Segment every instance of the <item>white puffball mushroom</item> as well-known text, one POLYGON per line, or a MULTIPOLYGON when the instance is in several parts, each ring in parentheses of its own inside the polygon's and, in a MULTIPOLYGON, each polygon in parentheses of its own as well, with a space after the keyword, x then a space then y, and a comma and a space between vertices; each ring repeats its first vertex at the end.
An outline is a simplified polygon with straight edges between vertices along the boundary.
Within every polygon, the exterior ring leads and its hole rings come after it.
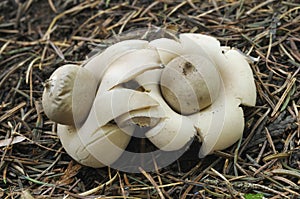
POLYGON ((186 115, 192 114, 198 112, 203 109, 210 105, 215 101, 218 96, 219 91, 220 87, 220 77, 218 72, 214 64, 208 59, 204 57, 194 54, 179 56, 170 61, 162 72, 160 81, 161 91, 164 98, 173 109, 179 113, 186 115))
POLYGON ((59 68, 52 74, 46 85, 43 95, 43 105, 46 115, 52 120, 59 123, 57 132, 64 148, 71 157, 82 164, 93 167, 100 167, 112 165, 122 154, 127 146, 136 127, 148 127, 145 136, 159 149, 166 151, 173 151, 186 147, 196 136, 202 144, 200 154, 201 158, 217 150, 221 150, 234 144, 242 135, 244 127, 244 118, 243 111, 240 105, 254 106, 256 99, 256 89, 252 72, 249 65, 237 51, 229 48, 221 47, 219 41, 212 37, 199 34, 184 33, 179 35, 178 40, 162 38, 148 42, 143 40, 130 40, 117 43, 109 47, 101 53, 94 56, 85 62, 82 67, 74 65, 66 65, 59 68))
POLYGON ((79 124, 83 122, 86 118, 89 112, 93 102, 96 93, 97 85, 96 81, 91 73, 86 69, 76 65, 71 64, 67 64, 55 70, 46 83, 42 98, 42 103, 44 111, 48 118, 55 122, 62 124, 69 125, 79 124))

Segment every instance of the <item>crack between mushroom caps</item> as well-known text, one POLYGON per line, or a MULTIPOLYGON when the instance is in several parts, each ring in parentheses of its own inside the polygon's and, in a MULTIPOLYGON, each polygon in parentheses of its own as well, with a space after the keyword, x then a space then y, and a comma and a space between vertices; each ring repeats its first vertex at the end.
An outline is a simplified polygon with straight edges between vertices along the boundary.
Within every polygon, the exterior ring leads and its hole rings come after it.
POLYGON ((108 91, 109 91, 116 88, 122 86, 120 85, 130 81, 134 79, 139 75, 147 71, 157 69, 162 69, 165 67, 163 66, 165 65, 161 64, 158 66, 148 67, 152 65, 145 65, 141 67, 145 69, 141 69, 143 70, 137 72, 135 71, 134 75, 128 77, 123 79, 118 83, 114 86, 108 89, 108 91))

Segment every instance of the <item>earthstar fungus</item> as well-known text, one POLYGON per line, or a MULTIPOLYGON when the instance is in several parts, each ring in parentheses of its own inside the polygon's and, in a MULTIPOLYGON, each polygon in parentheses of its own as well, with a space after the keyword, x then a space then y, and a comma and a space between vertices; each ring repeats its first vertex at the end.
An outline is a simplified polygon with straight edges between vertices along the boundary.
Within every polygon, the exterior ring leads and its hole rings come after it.
POLYGON ((93 167, 110 166, 120 157, 127 146, 136 127, 140 126, 149 128, 145 135, 159 150, 170 151, 177 150, 185 146, 196 136, 201 143, 200 156, 204 157, 216 150, 222 150, 235 143, 242 135, 244 127, 243 109, 239 105, 254 106, 256 99, 256 90, 251 69, 244 57, 237 50, 220 46, 219 41, 212 37, 199 34, 184 33, 179 35, 178 40, 163 38, 150 41, 140 40, 130 40, 122 41, 110 46, 103 52, 92 57, 81 66, 67 65, 58 68, 50 77, 43 93, 43 105, 46 115, 52 120, 58 123, 58 135, 65 149, 69 155, 82 164, 93 167))

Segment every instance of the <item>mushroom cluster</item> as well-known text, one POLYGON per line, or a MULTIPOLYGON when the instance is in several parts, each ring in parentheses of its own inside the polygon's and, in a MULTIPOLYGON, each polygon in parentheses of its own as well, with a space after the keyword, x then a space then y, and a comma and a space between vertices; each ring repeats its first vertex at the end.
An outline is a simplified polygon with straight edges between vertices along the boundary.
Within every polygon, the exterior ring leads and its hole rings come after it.
POLYGON ((242 135, 244 127, 244 118, 243 111, 240 105, 255 106, 256 92, 252 71, 244 56, 236 50, 225 46, 221 46, 218 40, 212 37, 200 34, 184 33, 176 39, 161 38, 150 41, 142 40, 125 40, 112 45, 101 53, 94 56, 81 66, 73 65, 65 65, 57 69, 47 81, 43 95, 43 105, 45 113, 51 120, 58 123, 57 133, 67 153, 76 160, 82 164, 93 167, 109 166, 119 158, 127 146, 136 127, 148 127, 145 136, 159 149, 165 151, 174 151, 186 146, 189 141, 196 137, 202 143, 199 156, 203 157, 217 150, 225 149, 237 141, 242 135))

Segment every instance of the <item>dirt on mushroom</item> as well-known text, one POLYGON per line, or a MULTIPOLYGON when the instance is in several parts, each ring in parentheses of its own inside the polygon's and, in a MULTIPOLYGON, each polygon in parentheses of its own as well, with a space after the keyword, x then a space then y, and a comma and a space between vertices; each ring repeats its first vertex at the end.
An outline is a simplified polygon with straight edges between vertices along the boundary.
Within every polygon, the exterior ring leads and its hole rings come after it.
POLYGON ((194 67, 192 63, 188 62, 184 63, 184 64, 182 68, 182 72, 186 77, 187 74, 193 72, 191 71, 197 72, 196 68, 194 67))

